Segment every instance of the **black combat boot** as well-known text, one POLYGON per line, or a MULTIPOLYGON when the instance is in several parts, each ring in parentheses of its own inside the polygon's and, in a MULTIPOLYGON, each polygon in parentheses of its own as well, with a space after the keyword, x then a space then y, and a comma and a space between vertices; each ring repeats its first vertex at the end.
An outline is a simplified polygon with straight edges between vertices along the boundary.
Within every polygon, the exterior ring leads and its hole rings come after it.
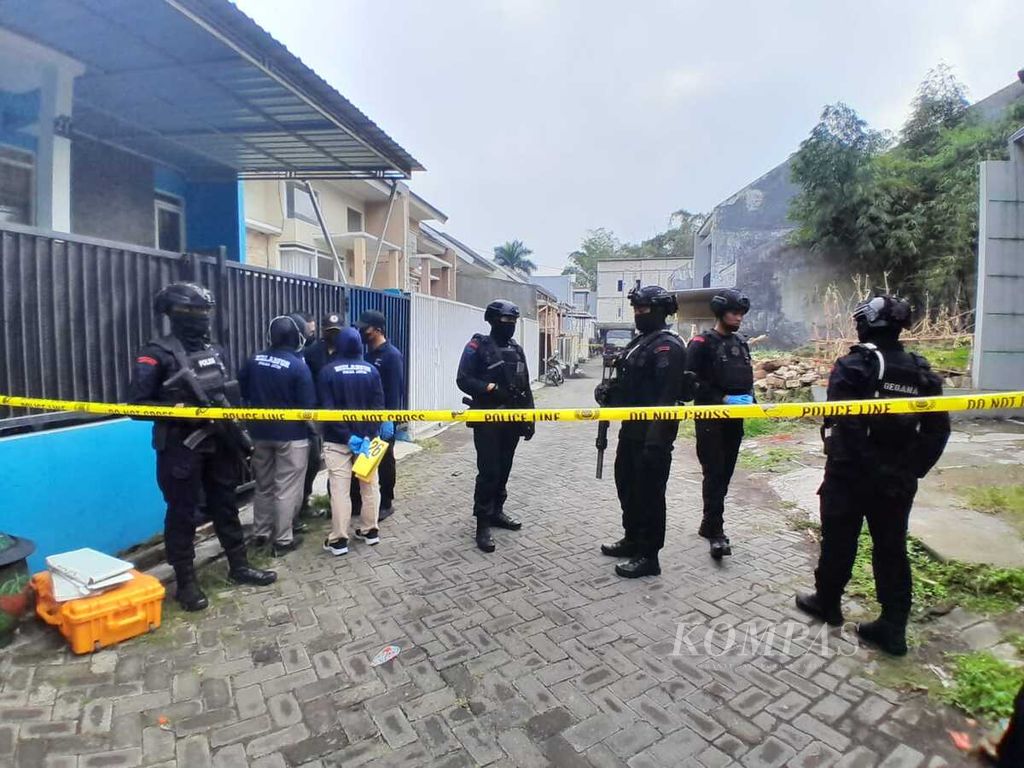
POLYGON ((638 553, 636 545, 624 536, 623 538, 610 544, 601 544, 601 553, 610 557, 623 557, 630 558, 635 557, 638 553))
POLYGON ((617 564, 614 569, 618 575, 625 578, 637 578, 652 575, 660 575, 661 571, 659 562, 657 556, 646 556, 638 555, 626 563, 617 564))
POLYGON ((839 600, 832 601, 824 599, 816 593, 797 594, 795 601, 797 608, 809 615, 832 626, 842 626, 844 619, 839 600))
POLYGON ((176 594, 176 599, 185 611, 194 612, 206 609, 209 604, 208 598, 203 592, 198 584, 193 565, 174 566, 177 587, 176 594))
POLYGON ((489 523, 487 519, 482 517, 477 517, 476 543, 479 549, 484 552, 490 553, 495 551, 495 545, 489 531, 489 523))
POLYGON ((247 584, 259 586, 266 586, 277 580, 277 573, 273 571, 254 568, 249 564, 245 548, 243 547, 227 553, 227 557, 229 565, 228 575, 230 580, 239 584, 247 584))
POLYGON ((499 511, 491 517, 490 524, 492 526, 509 530, 516 531, 520 530, 522 526, 521 522, 507 516, 503 511, 499 511))
POLYGON ((724 556, 732 556, 730 540, 725 535, 719 535, 710 538, 710 554, 713 559, 719 560, 724 556))
POLYGON ((893 656, 905 656, 908 651, 906 639, 906 622, 888 619, 883 611, 883 616, 874 621, 858 624, 856 630, 859 637, 868 643, 893 656))

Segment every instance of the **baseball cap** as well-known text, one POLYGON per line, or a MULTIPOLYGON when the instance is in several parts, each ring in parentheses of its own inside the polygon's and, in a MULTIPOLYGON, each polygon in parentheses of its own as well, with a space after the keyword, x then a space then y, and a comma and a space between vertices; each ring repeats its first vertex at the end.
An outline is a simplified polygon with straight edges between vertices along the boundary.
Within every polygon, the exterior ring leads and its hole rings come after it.
POLYGON ((324 331, 332 329, 341 329, 345 326, 341 315, 332 312, 325 315, 321 324, 321 330, 324 331))
POLYGON ((383 313, 375 310, 367 310, 362 312, 356 325, 361 329, 371 327, 379 329, 384 332, 386 324, 386 319, 383 313))

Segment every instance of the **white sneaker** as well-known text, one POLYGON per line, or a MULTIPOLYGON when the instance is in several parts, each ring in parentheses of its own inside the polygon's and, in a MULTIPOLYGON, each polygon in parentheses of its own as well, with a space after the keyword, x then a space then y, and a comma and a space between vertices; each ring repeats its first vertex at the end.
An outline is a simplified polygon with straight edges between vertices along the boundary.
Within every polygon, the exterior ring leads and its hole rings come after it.
POLYGON ((335 556, 340 556, 348 553, 348 538, 342 538, 335 540, 328 538, 324 540, 323 549, 335 556))

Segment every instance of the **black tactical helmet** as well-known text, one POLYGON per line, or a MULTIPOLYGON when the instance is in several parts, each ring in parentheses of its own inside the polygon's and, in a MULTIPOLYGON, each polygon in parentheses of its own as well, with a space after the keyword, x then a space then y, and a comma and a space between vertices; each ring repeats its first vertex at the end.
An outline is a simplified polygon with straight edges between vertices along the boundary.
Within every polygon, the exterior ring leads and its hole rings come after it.
POLYGON ((675 314, 678 310, 678 303, 675 296, 659 286, 652 285, 639 288, 634 288, 629 291, 628 298, 632 306, 647 306, 654 310, 659 310, 666 316, 675 314))
POLYGON ((728 311, 738 311, 745 315, 750 310, 750 302, 748 297, 740 291, 733 289, 723 289, 714 295, 710 302, 710 307, 715 317, 720 319, 728 311))
POLYGON ((507 300, 501 299, 496 299, 487 305, 484 318, 486 322, 490 323, 498 321, 502 317, 512 317, 518 320, 520 316, 520 311, 517 305, 507 300))
POLYGON ((911 306, 907 300, 901 297, 886 295, 879 295, 857 305, 852 316, 857 325, 872 329, 885 328, 893 328, 901 330, 908 328, 911 320, 911 306))
POLYGON ((211 292, 206 288, 197 284, 184 282, 167 285, 157 293, 154 299, 154 311, 158 314, 170 314, 178 309, 211 311, 215 305, 215 301, 211 292))

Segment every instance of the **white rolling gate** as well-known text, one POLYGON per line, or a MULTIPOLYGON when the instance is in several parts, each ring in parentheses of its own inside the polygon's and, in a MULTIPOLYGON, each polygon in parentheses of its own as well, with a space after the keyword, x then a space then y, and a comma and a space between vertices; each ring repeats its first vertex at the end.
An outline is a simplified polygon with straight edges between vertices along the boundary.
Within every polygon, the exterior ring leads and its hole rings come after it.
MULTIPOLYGON (((428 409, 461 410, 466 406, 461 402, 464 395, 455 384, 459 361, 466 344, 474 333, 486 333, 489 329, 483 318, 483 308, 415 293, 411 297, 409 372, 409 409, 428 409)), ((539 327, 536 320, 522 319, 517 328, 517 336, 524 349, 532 378, 537 378, 536 362, 539 351, 539 327)), ((436 425, 426 423, 414 423, 409 425, 412 436, 436 425)))

